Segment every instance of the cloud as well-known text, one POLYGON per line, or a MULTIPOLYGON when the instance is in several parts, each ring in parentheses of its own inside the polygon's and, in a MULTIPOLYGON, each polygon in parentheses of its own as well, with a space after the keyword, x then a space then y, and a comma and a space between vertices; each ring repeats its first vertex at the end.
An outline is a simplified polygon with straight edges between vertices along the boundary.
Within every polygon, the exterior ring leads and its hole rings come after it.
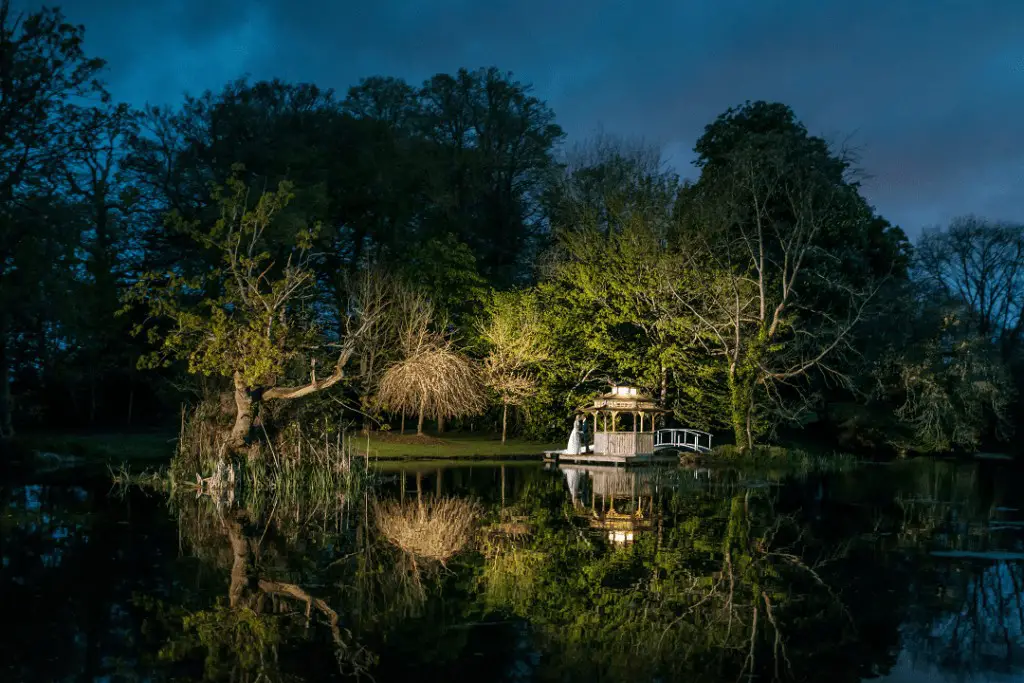
POLYGON ((788 102, 812 131, 840 141, 850 134, 861 150, 861 163, 872 176, 864 190, 880 212, 911 231, 968 212, 1024 221, 1024 126, 1018 125, 1024 91, 1024 4, 1017 0, 952 1, 734 0, 631 2, 568 0, 483 3, 469 0, 323 1, 265 0, 73 0, 64 9, 73 21, 87 24, 89 50, 111 61, 110 82, 116 96, 134 101, 176 101, 183 90, 216 89, 241 73, 314 82, 343 92, 365 75, 397 75, 417 84, 434 73, 491 64, 512 71, 551 104, 573 141, 599 128, 663 144, 683 176, 692 175, 689 151, 705 125, 728 106, 753 98, 788 102))

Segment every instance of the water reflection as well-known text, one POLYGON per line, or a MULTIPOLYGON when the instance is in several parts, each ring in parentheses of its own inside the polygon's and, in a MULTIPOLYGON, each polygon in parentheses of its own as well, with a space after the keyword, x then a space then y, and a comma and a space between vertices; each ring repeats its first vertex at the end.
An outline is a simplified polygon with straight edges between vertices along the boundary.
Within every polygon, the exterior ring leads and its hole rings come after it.
POLYGON ((374 680, 703 680, 856 681, 1011 680, 1024 675, 1024 516, 1019 474, 1005 465, 923 461, 830 474, 661 468, 621 470, 569 465, 547 469, 532 463, 457 465, 430 463, 383 468, 374 487, 308 499, 240 500, 229 506, 192 494, 167 499, 138 489, 110 498, 106 481, 81 474, 0 486, 0 599, 19 623, 14 636, 0 641, 0 680, 192 680, 269 681, 337 680, 372 676, 374 680))

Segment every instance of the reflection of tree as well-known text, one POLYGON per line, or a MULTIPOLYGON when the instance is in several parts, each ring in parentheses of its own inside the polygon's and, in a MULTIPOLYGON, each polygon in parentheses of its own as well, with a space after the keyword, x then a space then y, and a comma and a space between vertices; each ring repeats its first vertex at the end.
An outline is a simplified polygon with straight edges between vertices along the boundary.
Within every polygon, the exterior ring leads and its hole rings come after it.
POLYGON ((201 653, 204 658, 203 673, 205 680, 293 680, 282 668, 282 650, 302 649, 304 644, 329 643, 337 669, 342 674, 359 674, 366 671, 372 659, 342 624, 338 613, 326 599, 316 596, 299 581, 282 579, 281 574, 304 574, 303 568, 292 563, 289 540, 273 518, 260 524, 244 509, 220 510, 205 499, 191 505, 185 504, 180 509, 183 530, 192 530, 189 540, 199 556, 229 567, 228 597, 218 597, 214 605, 198 609, 160 607, 156 610, 167 633, 166 641, 159 654, 162 660, 187 663, 201 653))
POLYGON ((895 517, 894 551, 907 560, 913 580, 911 601, 902 630, 903 645, 913 666, 932 665, 952 674, 971 675, 977 672, 1002 671, 1019 674, 1024 653, 1024 568, 1019 561, 1019 510, 1003 506, 1012 505, 1014 480, 999 469, 984 463, 916 462, 899 481, 894 496, 900 516, 895 517))
POLYGON ((661 533, 641 534, 631 546, 618 548, 599 537, 580 534, 582 522, 570 517, 537 525, 532 536, 493 544, 483 574, 485 600, 491 607, 515 614, 533 624, 538 647, 548 654, 542 676, 555 680, 643 680, 693 677, 700 680, 772 677, 800 680, 817 674, 805 662, 817 661, 801 648, 808 631, 824 623, 839 626, 826 629, 833 641, 815 644, 821 649, 840 645, 851 639, 851 616, 829 582, 837 577, 825 573, 844 546, 827 548, 811 540, 795 516, 778 514, 767 491, 737 488, 731 496, 690 491, 674 498, 659 497, 659 512, 666 517, 661 533))
POLYGON ((444 564, 469 544, 473 537, 480 508, 473 502, 453 497, 437 497, 425 502, 421 498, 417 502, 397 501, 381 501, 374 504, 374 516, 379 530, 387 540, 415 558, 444 564))
MULTIPOLYGON (((938 584, 938 610, 933 609, 911 621, 905 631, 908 642, 913 644, 913 659, 926 659, 946 669, 965 673, 1006 670, 1013 662, 1021 662, 1024 654, 1024 566, 1014 562, 971 559, 936 568, 935 577, 938 584)), ((1022 671, 1018 663, 1015 672, 1022 671)))

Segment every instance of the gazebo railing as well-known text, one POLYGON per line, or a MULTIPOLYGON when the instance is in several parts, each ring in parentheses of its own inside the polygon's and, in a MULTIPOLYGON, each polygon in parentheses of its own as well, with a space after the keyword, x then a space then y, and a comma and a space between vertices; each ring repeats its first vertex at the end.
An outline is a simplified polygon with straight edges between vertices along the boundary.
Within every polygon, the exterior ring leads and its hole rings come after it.
POLYGON ((594 435, 594 452, 609 455, 635 455, 639 453, 652 453, 654 446, 654 435, 650 432, 599 432, 594 435))

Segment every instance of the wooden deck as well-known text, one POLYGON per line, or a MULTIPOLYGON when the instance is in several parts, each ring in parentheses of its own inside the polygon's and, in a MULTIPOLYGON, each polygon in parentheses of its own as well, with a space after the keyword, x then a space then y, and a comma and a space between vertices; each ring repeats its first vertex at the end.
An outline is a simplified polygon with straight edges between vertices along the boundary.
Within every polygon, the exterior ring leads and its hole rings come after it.
POLYGON ((545 451, 544 460, 562 463, 583 463, 601 465, 623 466, 657 463, 673 463, 679 461, 679 455, 675 453, 640 453, 629 455, 594 453, 567 454, 560 451, 545 451))

